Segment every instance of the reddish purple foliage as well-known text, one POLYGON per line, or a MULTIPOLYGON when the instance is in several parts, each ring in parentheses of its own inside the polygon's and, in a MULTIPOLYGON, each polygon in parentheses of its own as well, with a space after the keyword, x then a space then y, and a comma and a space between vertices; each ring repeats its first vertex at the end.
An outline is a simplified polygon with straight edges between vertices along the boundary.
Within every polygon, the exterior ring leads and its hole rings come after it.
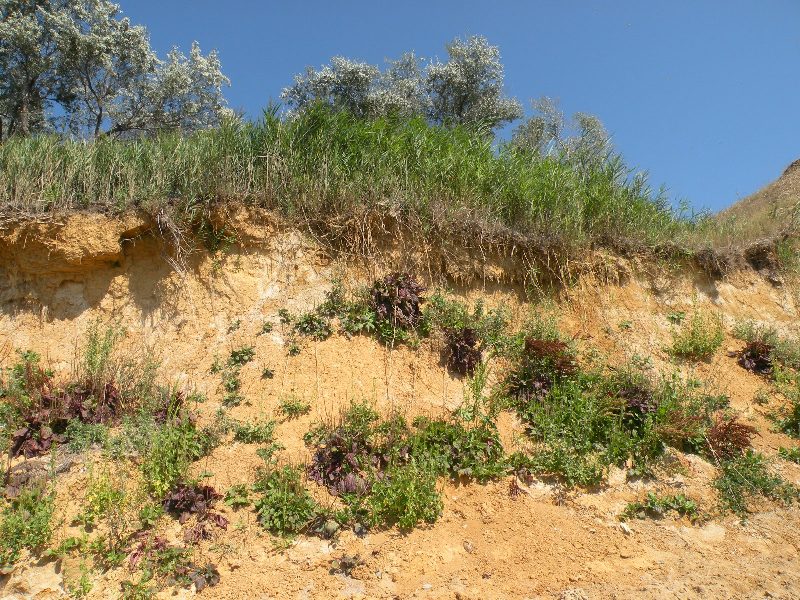
POLYGON ((466 327, 459 330, 449 330, 445 332, 446 341, 447 363, 448 367, 453 371, 461 375, 467 375, 472 374, 482 358, 482 351, 479 345, 480 339, 476 330, 472 328, 466 327))
POLYGON ((371 306, 378 321, 388 321, 392 326, 407 329, 411 329, 417 326, 422 316, 421 303, 424 299, 420 296, 426 289, 412 278, 408 273, 392 273, 375 282, 370 293, 371 297, 371 306))
POLYGON ((771 354, 773 350, 773 346, 761 341, 752 341, 747 344, 743 350, 739 352, 738 359, 738 364, 749 371, 765 375, 771 374, 773 370, 773 363, 771 358, 771 354))
MULTIPOLYGON (((164 511, 177 516, 180 523, 184 524, 192 514, 197 515, 200 522, 213 514, 209 511, 222 496, 212 486, 189 485, 181 483, 173 488, 164 501, 164 511)), ((223 528, 227 525, 227 521, 222 517, 223 524, 218 525, 223 528)))
POLYGON ((728 418, 718 415, 706 434, 706 440, 711 455, 717 458, 728 458, 738 455, 751 446, 752 440, 757 433, 756 428, 740 422, 736 416, 728 418))

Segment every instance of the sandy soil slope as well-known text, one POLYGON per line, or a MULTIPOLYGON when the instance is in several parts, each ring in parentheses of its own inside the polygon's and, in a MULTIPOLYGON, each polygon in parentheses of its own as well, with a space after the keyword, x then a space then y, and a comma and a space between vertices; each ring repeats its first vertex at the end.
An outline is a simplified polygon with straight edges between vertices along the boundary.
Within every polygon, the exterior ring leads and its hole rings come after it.
MULTIPOLYGON (((279 400, 291 394, 312 403, 310 414, 278 426, 276 438, 286 447, 282 459, 301 462, 309 457, 301 437, 313 422, 332 417, 352 400, 369 399, 383 412, 398 410, 407 415, 438 414, 459 405, 465 383, 446 372, 435 346, 389 349, 368 338, 335 336, 325 342, 309 342, 297 357, 286 356, 286 337, 277 320, 278 309, 306 310, 320 303, 335 276, 354 286, 395 266, 388 263, 357 267, 328 257, 303 237, 263 221, 241 226, 242 244, 225 253, 190 256, 186 268, 178 272, 167 262, 163 248, 136 218, 119 220, 80 214, 62 223, 10 228, 0 235, 0 363, 11 364, 14 348, 36 350, 57 370, 68 370, 84 332, 94 321, 120 321, 130 348, 151 347, 162 362, 161 376, 178 384, 195 386, 210 398, 199 410, 209 419, 220 405, 219 377, 209 373, 215 358, 243 344, 255 346, 256 359, 242 369, 242 392, 249 401, 231 411, 237 419, 275 418, 279 400), (270 335, 257 335, 265 319, 276 325, 270 335), (273 380, 259 376, 266 366, 276 371, 273 380)), ((445 512, 437 524, 403 535, 395 531, 371 532, 361 538, 345 531, 334 542, 301 536, 286 548, 263 531, 249 510, 222 509, 232 525, 198 547, 197 553, 220 566, 221 582, 197 595, 207 598, 778 598, 800 598, 800 509, 765 503, 746 525, 733 516, 718 517, 697 526, 683 520, 635 521, 622 528, 618 516, 628 502, 642 498, 646 490, 683 491, 713 509, 712 466, 696 456, 673 454, 674 469, 653 481, 628 481, 622 471, 612 471, 607 486, 594 491, 568 491, 538 482, 512 496, 509 477, 486 485, 444 485, 445 512), (331 573, 331 560, 356 553, 363 562, 348 576, 331 573)), ((601 269, 588 271, 554 303, 563 330, 576 338, 583 354, 618 364, 635 356, 649 356, 655 370, 695 375, 730 396, 732 407, 760 431, 754 445, 769 456, 797 442, 772 431, 766 414, 781 401, 774 395, 766 406, 752 402, 765 381, 741 369, 725 352, 742 344, 730 337, 710 363, 675 364, 664 350, 671 338, 670 312, 705 306, 722 312, 728 326, 741 319, 755 319, 797 334, 799 326, 793 285, 776 286, 748 271, 717 282, 695 272, 672 272, 600 256, 601 269)), ((76 564, 28 560, 0 581, 1 598, 65 598, 64 581, 75 576, 76 564)), ((207 481, 218 489, 251 481, 259 460, 252 445, 223 445, 193 467, 212 474, 207 481)), ((455 292, 469 299, 483 298, 488 306, 505 305, 521 320, 530 307, 520 284, 503 279, 502 265, 487 265, 493 278, 457 284, 455 292)), ((65 537, 85 491, 91 457, 78 458, 58 480, 60 523, 54 540, 65 537)), ((120 582, 130 576, 125 566, 94 576, 90 598, 118 598, 120 582)), ((506 413, 499 424, 508 451, 521 442, 522 426, 506 413)), ((783 477, 800 485, 799 465, 778 460, 783 477)), ((166 591, 164 597, 189 597, 193 590, 166 591)), ((181 528, 174 522, 164 535, 179 537, 181 528)))

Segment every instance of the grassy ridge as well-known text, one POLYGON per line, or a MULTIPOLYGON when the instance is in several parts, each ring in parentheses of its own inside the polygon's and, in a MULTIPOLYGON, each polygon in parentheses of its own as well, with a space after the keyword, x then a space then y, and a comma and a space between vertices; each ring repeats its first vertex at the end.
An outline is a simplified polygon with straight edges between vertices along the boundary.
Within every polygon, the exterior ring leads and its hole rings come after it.
POLYGON ((673 211, 662 194, 651 191, 643 177, 633 177, 619 156, 600 164, 580 165, 559 156, 541 157, 506 146, 495 147, 489 137, 464 129, 429 126, 424 120, 360 119, 315 108, 290 121, 269 113, 258 123, 232 123, 188 136, 166 134, 151 139, 127 140, 68 141, 52 137, 13 139, 0 146, 0 207, 4 213, 39 214, 80 209, 121 211, 135 207, 154 212, 167 207, 176 223, 197 225, 197 220, 212 204, 236 200, 277 210, 289 218, 318 224, 341 222, 370 210, 390 214, 422 230, 475 230, 487 235, 500 234, 550 249, 573 249, 594 244, 646 249, 666 243, 688 245, 708 226, 705 219, 685 219, 673 211))

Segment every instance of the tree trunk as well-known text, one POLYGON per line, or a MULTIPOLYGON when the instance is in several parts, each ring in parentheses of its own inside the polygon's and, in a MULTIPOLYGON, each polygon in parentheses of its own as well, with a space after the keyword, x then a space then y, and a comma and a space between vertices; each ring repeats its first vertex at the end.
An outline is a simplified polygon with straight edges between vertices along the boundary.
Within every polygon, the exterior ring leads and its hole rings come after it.
POLYGON ((18 129, 20 134, 24 136, 28 136, 30 127, 29 123, 30 121, 30 96, 28 91, 26 90, 22 97, 19 110, 18 123, 18 129))

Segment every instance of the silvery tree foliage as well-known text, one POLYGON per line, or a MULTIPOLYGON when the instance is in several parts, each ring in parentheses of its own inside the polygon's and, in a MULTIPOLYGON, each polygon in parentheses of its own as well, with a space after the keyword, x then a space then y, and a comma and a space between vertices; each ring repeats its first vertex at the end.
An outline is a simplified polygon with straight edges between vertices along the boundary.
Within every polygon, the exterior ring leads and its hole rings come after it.
POLYGON ((489 44, 484 37, 472 37, 464 41, 457 39, 447 45, 448 62, 431 62, 423 67, 422 61, 412 53, 406 53, 398 60, 389 62, 385 70, 370 64, 337 57, 319 70, 310 67, 302 74, 295 76, 293 84, 283 90, 282 97, 292 111, 299 111, 314 103, 324 103, 336 110, 346 109, 358 117, 374 117, 397 113, 407 116, 421 114, 433 123, 447 125, 482 125, 491 130, 504 123, 509 122, 522 116, 522 108, 517 100, 505 96, 503 92, 503 69, 498 48, 489 44))
POLYGON ((0 119, 3 125, 2 136, 23 135, 49 130, 66 131, 81 137, 95 137, 102 134, 133 135, 168 129, 192 130, 217 124, 228 112, 221 90, 229 81, 222 73, 218 55, 214 51, 204 56, 195 43, 187 57, 175 49, 162 61, 151 48, 147 31, 122 17, 120 7, 106 0, 0 0, 0 119))
POLYGON ((602 123, 597 117, 586 113, 576 113, 567 122, 556 101, 547 97, 532 101, 533 115, 514 130, 511 144, 517 148, 531 152, 539 156, 557 156, 579 166, 595 165, 607 160, 612 151, 610 137, 602 123))
POLYGON ((0 139, 14 133, 26 135, 32 131, 45 129, 48 123, 45 115, 64 93, 62 79, 58 77, 55 66, 58 60, 58 49, 56 37, 48 22, 51 11, 64 10, 69 0, 42 2, 19 0, 0 0, 0 139))
POLYGON ((345 110, 360 118, 370 118, 386 115, 393 112, 408 116, 426 112, 427 100, 423 89, 420 62, 413 53, 406 53, 398 60, 389 62, 387 69, 383 72, 376 66, 338 56, 332 58, 331 63, 317 70, 309 66, 304 73, 296 76, 292 85, 284 89, 281 96, 293 111, 299 111, 314 103, 323 103, 335 110, 345 110))
POLYGON ((504 97, 503 92, 504 69, 501 62, 499 49, 480 36, 474 36, 465 41, 457 39, 446 45, 449 59, 446 63, 434 62, 426 69, 425 88, 431 103, 430 118, 433 122, 443 124, 481 124, 491 129, 519 118, 523 115, 522 105, 516 99, 504 97))

